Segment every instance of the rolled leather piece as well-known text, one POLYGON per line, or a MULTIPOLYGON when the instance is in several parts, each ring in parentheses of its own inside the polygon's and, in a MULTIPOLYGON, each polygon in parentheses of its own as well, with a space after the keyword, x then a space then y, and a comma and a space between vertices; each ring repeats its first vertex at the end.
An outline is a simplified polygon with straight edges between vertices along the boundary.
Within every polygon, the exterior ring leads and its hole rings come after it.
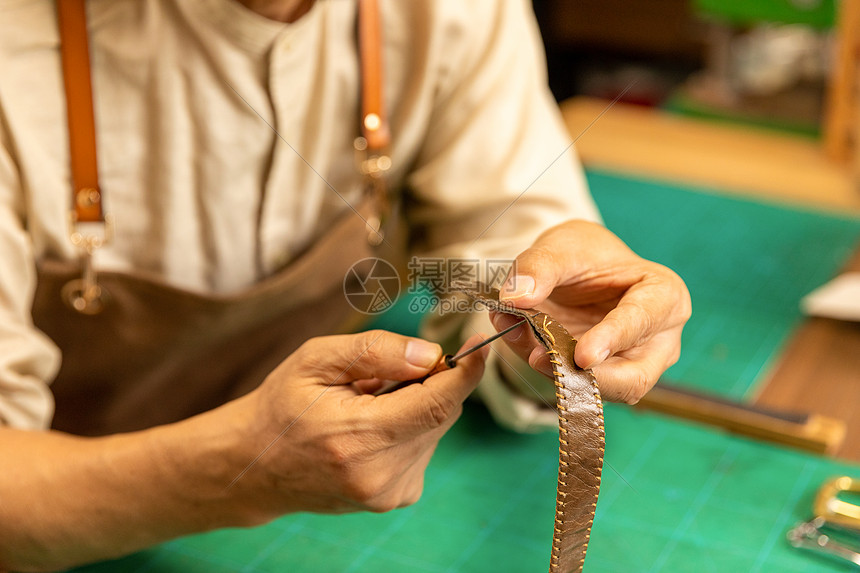
POLYGON ((531 309, 519 309, 499 300, 499 291, 479 283, 456 283, 451 286, 488 309, 526 318, 536 338, 546 349, 554 369, 553 375, 556 388, 556 404, 559 422, 559 467, 555 521, 549 569, 550 573, 577 573, 582 571, 599 493, 605 442, 603 410, 598 384, 590 370, 585 370, 577 366, 574 360, 575 340, 560 323, 545 313, 531 309))

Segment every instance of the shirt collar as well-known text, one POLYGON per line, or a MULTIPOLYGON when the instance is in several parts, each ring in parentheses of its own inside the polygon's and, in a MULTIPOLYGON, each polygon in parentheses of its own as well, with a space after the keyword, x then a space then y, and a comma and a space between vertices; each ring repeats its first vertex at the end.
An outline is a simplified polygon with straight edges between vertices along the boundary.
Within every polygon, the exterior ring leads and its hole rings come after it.
POLYGON ((194 17, 205 19, 232 42, 246 50, 259 53, 268 50, 279 36, 288 34, 292 36, 309 27, 320 11, 321 0, 315 1, 309 11, 293 23, 284 23, 269 19, 247 8, 236 0, 198 0, 187 4, 194 17))

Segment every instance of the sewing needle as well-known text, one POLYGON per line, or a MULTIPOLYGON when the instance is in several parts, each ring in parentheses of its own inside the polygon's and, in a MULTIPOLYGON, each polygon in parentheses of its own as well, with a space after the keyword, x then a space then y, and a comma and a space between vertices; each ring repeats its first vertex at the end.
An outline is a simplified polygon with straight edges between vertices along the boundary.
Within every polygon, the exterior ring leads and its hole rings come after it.
POLYGON ((492 336, 484 340, 480 343, 467 349, 455 356, 445 355, 432 370, 425 375, 416 379, 399 382, 389 387, 384 387, 374 392, 374 395, 386 394, 416 383, 421 383, 429 377, 444 370, 450 369, 455 367, 457 361, 496 340, 526 322, 526 319, 523 319, 492 336))
POLYGON ((458 360, 472 353, 498 339, 526 322, 526 318, 521 320, 490 337, 484 340, 480 343, 466 350, 455 356, 445 356, 444 361, 449 368, 454 368, 458 360))

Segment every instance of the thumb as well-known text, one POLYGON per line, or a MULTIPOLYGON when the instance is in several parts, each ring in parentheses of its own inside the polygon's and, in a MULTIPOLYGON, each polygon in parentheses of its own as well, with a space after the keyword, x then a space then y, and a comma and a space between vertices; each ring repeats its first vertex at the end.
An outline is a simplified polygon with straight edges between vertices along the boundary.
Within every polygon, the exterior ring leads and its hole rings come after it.
POLYGON ((357 334, 311 338, 294 354, 304 375, 318 377, 323 384, 348 384, 356 380, 375 378, 397 380, 406 380, 423 376, 438 363, 442 355, 442 349, 438 344, 381 330, 373 330, 357 334))
MULTIPOLYGON (((457 361, 456 367, 435 374, 420 384, 413 384, 390 394, 385 394, 374 398, 374 407, 379 408, 380 418, 400 435, 414 436, 440 428, 447 430, 459 416, 462 404, 477 386, 484 371, 484 364, 489 351, 487 346, 457 361)), ((466 341, 460 351, 475 346, 486 337, 475 335, 466 341)))
POLYGON ((632 262, 642 261, 618 237, 600 224, 581 220, 572 220, 550 228, 538 237, 532 246, 524 251, 516 258, 507 282, 501 289, 500 298, 520 308, 534 307, 544 301, 557 286, 593 281, 609 271, 616 274, 632 262))
POLYGON ((543 238, 539 238, 532 247, 525 250, 516 258, 506 281, 500 291, 500 299, 520 308, 532 308, 544 301, 561 281, 560 270, 564 268, 551 249, 545 247, 543 238))

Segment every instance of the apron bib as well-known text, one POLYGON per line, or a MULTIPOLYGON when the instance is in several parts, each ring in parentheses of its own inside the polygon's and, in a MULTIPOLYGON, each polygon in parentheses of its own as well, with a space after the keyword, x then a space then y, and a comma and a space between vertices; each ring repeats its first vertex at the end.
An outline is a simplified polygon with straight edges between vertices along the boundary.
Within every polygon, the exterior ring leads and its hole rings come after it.
POLYGON ((326 235, 281 272, 237 294, 210 296, 177 288, 153 277, 107 272, 97 274, 92 269, 92 251, 110 239, 110 219, 102 211, 102 191, 99 186, 85 6, 85 0, 65 0, 57 3, 69 127, 72 182, 72 242, 81 248, 81 261, 38 260, 37 283, 32 312, 35 325, 51 338, 62 350, 63 362, 51 387, 57 404, 52 428, 81 435, 104 435, 174 422, 215 407, 256 387, 283 359, 310 337, 352 331, 361 323, 361 315, 349 305, 343 289, 357 286, 357 277, 345 283, 346 273, 354 263, 371 256, 402 260, 395 236, 383 236, 383 230, 397 225, 384 219, 389 209, 384 177, 391 164, 386 152, 390 136, 382 97, 381 34, 376 0, 360 0, 357 27, 361 69, 361 138, 356 139, 357 163, 366 183, 365 202, 357 209, 361 216, 348 210, 326 235))
POLYGON ((256 387, 282 360, 310 337, 352 331, 361 323, 361 315, 352 309, 344 294, 344 276, 355 262, 375 254, 366 241, 365 223, 350 211, 323 240, 283 271, 246 290, 227 296, 208 296, 180 289, 145 277, 105 272, 98 275, 106 302, 100 314, 86 315, 71 308, 60 295, 63 286, 81 274, 78 264, 45 260, 38 263, 38 281, 33 310, 34 323, 62 349, 63 364, 51 387, 57 404, 53 428, 81 435, 98 435, 135 430, 177 421, 215 407, 256 387))

